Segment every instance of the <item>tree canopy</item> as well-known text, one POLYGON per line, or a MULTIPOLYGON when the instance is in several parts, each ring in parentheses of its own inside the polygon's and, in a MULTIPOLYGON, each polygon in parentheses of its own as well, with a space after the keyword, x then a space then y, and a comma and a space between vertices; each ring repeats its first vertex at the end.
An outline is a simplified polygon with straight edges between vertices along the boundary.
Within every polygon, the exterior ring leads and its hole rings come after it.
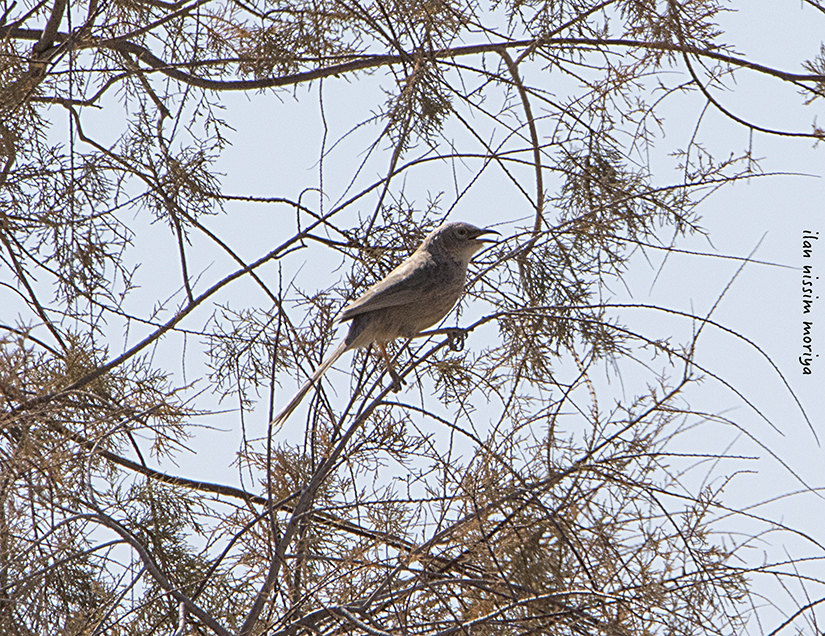
MULTIPOLYGON (((809 129, 779 129, 728 103, 741 77, 755 75, 794 89, 794 105, 817 102, 825 90, 825 51, 789 70, 744 57, 718 24, 733 4, 715 0, 387 1, 383 0, 2 0, 0 79, 0 629, 5 634, 423 635, 820 633, 823 542, 778 518, 727 501, 724 491, 746 458, 682 441, 697 430, 744 429, 735 416, 705 411, 693 400, 707 382, 724 386, 761 417, 753 397, 703 363, 696 344, 711 330, 750 347, 793 397, 791 384, 757 343, 705 313, 617 298, 636 255, 677 254, 684 237, 702 232, 701 207, 710 194, 740 180, 770 178, 750 148, 722 143, 702 126, 711 112, 737 130, 794 144, 816 144, 825 134, 814 118, 809 129), (389 271, 446 217, 495 226, 505 237, 475 259, 465 297, 441 326, 459 331, 396 344, 397 365, 407 387, 397 395, 372 351, 345 358, 280 431, 271 416, 334 346, 337 310, 389 271), (682 320, 688 335, 669 338, 627 322, 631 311, 682 320), (254 127, 278 131, 283 145, 263 147, 235 132, 247 112, 267 113, 254 127), (210 465, 210 449, 232 429, 242 433, 225 465, 210 465), (785 558, 756 559, 750 548, 768 538, 789 549, 785 558), (767 598, 764 581, 795 591, 790 606, 767 598), (251 186, 236 177, 271 164, 271 180, 251 186)), ((800 492, 822 507, 816 488, 801 480, 800 492)), ((805 0, 809 14, 825 22, 825 6, 805 0)))

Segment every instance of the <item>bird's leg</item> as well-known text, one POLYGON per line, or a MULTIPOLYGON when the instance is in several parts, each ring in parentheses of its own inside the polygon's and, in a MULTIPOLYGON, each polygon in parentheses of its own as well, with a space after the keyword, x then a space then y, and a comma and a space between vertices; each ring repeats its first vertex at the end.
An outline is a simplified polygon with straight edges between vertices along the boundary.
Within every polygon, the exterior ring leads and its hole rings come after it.
POLYGON ((385 362, 387 370, 392 379, 393 385, 393 391, 397 393, 400 391, 404 383, 395 370, 391 360, 386 349, 386 345, 382 342, 378 342, 377 344, 385 362))

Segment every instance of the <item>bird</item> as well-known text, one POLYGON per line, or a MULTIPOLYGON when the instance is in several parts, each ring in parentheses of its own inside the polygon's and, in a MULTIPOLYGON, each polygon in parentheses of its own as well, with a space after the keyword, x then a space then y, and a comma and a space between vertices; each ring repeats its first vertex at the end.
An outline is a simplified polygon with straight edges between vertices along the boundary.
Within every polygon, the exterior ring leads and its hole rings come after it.
POLYGON ((401 381, 394 369, 386 349, 387 343, 398 338, 411 339, 444 318, 458 301, 464 289, 468 265, 474 255, 488 243, 495 243, 487 235, 500 233, 488 228, 480 228, 465 222, 446 222, 429 233, 415 252, 383 278, 343 308, 338 319, 350 323, 348 333, 341 342, 324 360, 272 422, 275 427, 283 425, 304 397, 345 351, 377 345, 396 390, 400 389, 401 381))

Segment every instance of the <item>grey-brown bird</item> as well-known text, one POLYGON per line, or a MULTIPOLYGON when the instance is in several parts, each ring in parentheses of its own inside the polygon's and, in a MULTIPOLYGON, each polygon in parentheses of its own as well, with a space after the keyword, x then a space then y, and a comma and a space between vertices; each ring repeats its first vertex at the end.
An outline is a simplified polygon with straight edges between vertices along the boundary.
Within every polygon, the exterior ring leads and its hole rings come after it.
POLYGON ((485 244, 493 241, 482 236, 499 233, 494 230, 479 228, 465 222, 449 222, 441 225, 429 234, 415 252, 385 277, 344 308, 339 318, 340 322, 351 321, 349 330, 343 341, 326 358, 274 420, 273 425, 281 425, 291 414, 303 398, 342 354, 349 350, 366 347, 375 343, 380 351, 395 385, 400 389, 400 379, 393 368, 386 349, 386 343, 398 338, 413 338, 445 317, 457 302, 464 288, 468 264, 472 258, 485 244))

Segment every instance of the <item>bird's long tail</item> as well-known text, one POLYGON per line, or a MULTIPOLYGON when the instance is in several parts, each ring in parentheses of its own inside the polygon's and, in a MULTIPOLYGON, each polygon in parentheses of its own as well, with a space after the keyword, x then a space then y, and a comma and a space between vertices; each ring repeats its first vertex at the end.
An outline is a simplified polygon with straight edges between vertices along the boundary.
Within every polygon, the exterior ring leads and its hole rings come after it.
POLYGON ((309 391, 315 386, 324 374, 340 357, 348 348, 347 339, 344 339, 324 360, 315 371, 311 377, 304 383, 290 401, 280 412, 275 418, 272 423, 273 427, 280 427, 289 417, 309 391))

